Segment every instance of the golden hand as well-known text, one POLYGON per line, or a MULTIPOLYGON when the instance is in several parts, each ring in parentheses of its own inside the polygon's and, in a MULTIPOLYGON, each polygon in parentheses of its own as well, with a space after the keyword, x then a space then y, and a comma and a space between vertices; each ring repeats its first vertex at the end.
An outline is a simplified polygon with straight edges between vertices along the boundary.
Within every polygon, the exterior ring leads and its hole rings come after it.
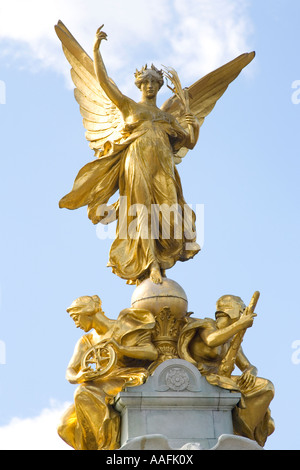
POLYGON ((92 369, 93 368, 84 368, 86 369, 82 369, 77 375, 76 380, 77 383, 82 383, 87 382, 93 380, 98 377, 98 373, 97 371, 92 369))
POLYGON ((241 316, 237 322, 243 328, 241 329, 246 329, 252 326, 253 324, 254 319, 257 315, 255 313, 251 312, 246 312, 246 309, 245 311, 241 316))
POLYGON ((104 24, 97 29, 95 38, 94 43, 94 51, 98 50, 100 46, 101 41, 103 40, 107 40, 107 35, 102 29, 104 25, 104 24))
POLYGON ((256 379, 256 372, 257 374, 256 368, 252 367, 251 367, 244 372, 238 380, 238 384, 241 390, 241 391, 249 389, 255 385, 256 379))
POLYGON ((199 121, 196 116, 190 113, 186 113, 185 116, 187 124, 188 124, 192 125, 194 129, 198 129, 200 128, 200 124, 199 121))

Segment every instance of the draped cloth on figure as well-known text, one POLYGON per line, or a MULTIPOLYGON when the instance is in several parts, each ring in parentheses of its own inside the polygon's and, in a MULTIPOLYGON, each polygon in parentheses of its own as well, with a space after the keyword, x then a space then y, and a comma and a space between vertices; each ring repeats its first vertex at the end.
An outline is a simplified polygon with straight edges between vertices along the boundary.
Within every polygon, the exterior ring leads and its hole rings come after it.
POLYGON ((174 232, 180 224, 177 220, 185 205, 179 176, 174 164, 181 162, 183 157, 196 145, 200 128, 228 87, 254 58, 255 52, 243 54, 201 78, 183 91, 176 70, 168 68, 165 73, 172 86, 173 95, 164 102, 160 109, 155 105, 157 92, 162 85, 164 73, 153 65, 148 69, 147 65, 135 73, 135 82, 142 92, 142 99, 138 103, 122 94, 115 83, 107 74, 98 45, 107 36, 100 28, 97 32, 94 47, 94 62, 63 23, 59 21, 55 29, 62 44, 64 53, 71 66, 71 76, 75 87, 74 94, 79 105, 89 145, 99 159, 84 166, 78 174, 72 191, 60 200, 60 207, 75 209, 88 204, 88 215, 95 224, 106 218, 99 212, 102 205, 106 206, 111 196, 119 190, 120 198, 127 197, 127 210, 125 216, 128 229, 131 221, 136 224, 135 236, 120 234, 120 207, 117 201, 113 206, 117 211, 118 220, 116 238, 111 248, 109 262, 114 273, 133 284, 150 275, 155 282, 160 280, 157 274, 159 266, 163 270, 171 268, 178 260, 184 261, 193 257, 200 249, 195 240, 195 214, 186 206, 188 223, 180 234, 174 232), (171 218, 170 236, 163 236, 165 214, 159 215, 153 224, 149 219, 152 205, 166 205, 170 208, 177 204, 180 209, 174 211, 171 218), (136 204, 145 206, 148 216, 143 213, 137 221, 129 210, 136 204), (146 84, 149 76, 155 85, 148 96, 142 84, 146 84), (155 236, 145 236, 146 227, 151 234, 154 224, 155 236))
POLYGON ((125 125, 122 138, 113 142, 106 142, 103 151, 98 154, 99 158, 85 165, 78 173, 72 191, 60 200, 60 207, 75 209, 87 204, 89 218, 96 224, 104 218, 104 210, 110 198, 118 191, 120 198, 113 206, 116 211, 117 223, 116 237, 111 247, 108 265, 112 267, 113 272, 120 277, 133 282, 147 275, 150 265, 156 260, 162 269, 170 269, 178 260, 184 261, 193 257, 201 249, 196 242, 195 215, 184 199, 180 179, 174 163, 174 153, 184 145, 187 136, 185 131, 171 115, 156 108, 156 114, 142 105, 140 115, 135 114, 135 122, 125 125), (124 220, 127 229, 124 233, 124 220), (165 213, 161 208, 168 208, 165 213), (101 215, 98 209, 102 206, 101 215))
POLYGON ((195 365, 211 385, 215 385, 229 390, 241 392, 242 396, 240 401, 233 411, 233 425, 235 434, 257 441, 259 445, 264 446, 266 439, 274 430, 274 423, 270 412, 269 405, 274 396, 274 385, 268 380, 263 378, 257 377, 254 384, 246 388, 241 389, 238 384, 239 376, 224 377, 218 374, 219 367, 222 356, 213 359, 210 355, 207 348, 208 355, 203 354, 203 358, 194 357, 190 347, 193 340, 199 333, 203 329, 210 328, 215 325, 215 321, 209 318, 203 319, 190 319, 190 321, 181 331, 178 343, 178 352, 180 357, 195 365))
MULTIPOLYGON (((60 437, 68 444, 76 450, 111 450, 119 448, 120 442, 120 416, 111 405, 115 397, 124 387, 141 385, 146 379, 148 374, 146 369, 149 365, 149 361, 131 358, 119 355, 117 362, 111 370, 97 379, 80 384, 74 393, 74 403, 66 411, 61 420, 58 430, 60 437)), ((146 348, 151 342, 151 331, 156 323, 152 314, 148 311, 140 309, 125 309, 120 314, 111 331, 103 336, 99 336, 95 331, 81 337, 76 347, 80 352, 82 357, 90 347, 111 339, 124 346, 146 348)), ((71 361, 71 365, 80 368, 80 364, 76 365, 71 361)))

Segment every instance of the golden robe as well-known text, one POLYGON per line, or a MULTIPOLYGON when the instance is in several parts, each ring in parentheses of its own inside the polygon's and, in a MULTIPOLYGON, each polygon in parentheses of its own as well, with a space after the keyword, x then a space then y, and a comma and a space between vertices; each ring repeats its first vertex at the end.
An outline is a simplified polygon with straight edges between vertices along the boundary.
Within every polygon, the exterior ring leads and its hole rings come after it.
MULTIPOLYGON (((114 398, 125 387, 142 385, 148 376, 147 368, 151 361, 130 358, 125 356, 117 355, 117 362, 110 371, 96 379, 85 382, 79 385, 74 394, 74 403, 65 412, 58 427, 58 433, 63 440, 76 450, 111 450, 119 448, 120 442, 120 414, 113 408, 114 398)), ((121 345, 129 347, 137 347, 146 349, 151 342, 151 332, 155 324, 154 316, 149 311, 138 309, 125 309, 120 314, 111 331, 107 334, 101 336, 94 332, 84 335, 79 341, 75 348, 77 358, 79 350, 81 359, 89 348, 111 338, 121 345)), ((78 371, 82 367, 79 360, 71 358, 70 366, 78 371)))
POLYGON ((275 428, 269 407, 269 405, 274 396, 274 385, 268 380, 257 376, 254 385, 241 389, 238 384, 239 376, 224 377, 218 374, 219 365, 222 359, 222 349, 230 344, 230 341, 219 347, 220 357, 211 357, 208 346, 203 349, 204 353, 202 358, 194 358, 191 349, 191 343, 201 329, 209 328, 216 322, 208 317, 204 319, 190 319, 190 321, 182 330, 178 342, 178 352, 180 357, 194 364, 211 385, 215 385, 229 390, 236 391, 241 393, 241 400, 232 411, 234 433, 241 436, 254 440, 263 447, 268 436, 273 433, 275 428))
POLYGON ((187 205, 184 199, 180 179, 174 161, 174 154, 185 145, 187 138, 186 132, 172 116, 156 108, 138 104, 137 111, 126 124, 123 130, 123 136, 117 141, 105 143, 103 151, 98 154, 99 158, 83 167, 76 177, 72 191, 60 200, 60 206, 71 210, 88 204, 88 215, 94 224, 105 218, 96 211, 102 205, 106 205, 113 194, 119 191, 120 199, 113 205, 116 210, 117 224, 116 237, 111 247, 108 264, 118 276, 132 283, 148 275, 150 265, 155 261, 159 263, 161 269, 170 269, 178 260, 184 261, 193 257, 201 249, 195 241, 195 214, 187 205), (168 222, 166 213, 154 214, 157 209, 164 206, 174 210, 168 222), (170 235, 162 233, 169 223, 170 235), (188 217, 189 229, 184 223, 188 217), (127 227, 124 237, 124 222, 127 227), (133 225, 135 230, 129 232, 133 225))

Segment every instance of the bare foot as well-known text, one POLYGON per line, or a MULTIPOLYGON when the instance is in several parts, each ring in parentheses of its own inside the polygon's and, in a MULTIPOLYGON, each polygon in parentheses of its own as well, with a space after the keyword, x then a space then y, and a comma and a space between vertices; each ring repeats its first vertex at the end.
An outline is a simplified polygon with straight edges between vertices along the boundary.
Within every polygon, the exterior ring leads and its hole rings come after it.
POLYGON ((161 284, 162 282, 162 277, 160 268, 158 264, 159 263, 153 263, 151 267, 150 274, 150 278, 153 283, 157 284, 161 284))

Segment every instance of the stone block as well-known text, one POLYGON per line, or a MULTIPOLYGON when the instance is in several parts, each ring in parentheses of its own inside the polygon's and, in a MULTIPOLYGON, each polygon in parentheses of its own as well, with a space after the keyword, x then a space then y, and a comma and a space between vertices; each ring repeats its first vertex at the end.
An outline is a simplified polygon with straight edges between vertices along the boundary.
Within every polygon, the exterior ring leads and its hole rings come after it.
POLYGON ((194 365, 180 359, 170 359, 160 364, 144 385, 136 387, 127 388, 116 396, 115 407, 121 414, 121 446, 140 436, 155 435, 164 435, 172 448, 181 448, 184 444, 198 443, 202 449, 209 449, 216 445, 220 436, 224 434, 229 435, 233 434, 232 416, 231 412, 240 399, 240 393, 232 392, 209 384, 194 365))

